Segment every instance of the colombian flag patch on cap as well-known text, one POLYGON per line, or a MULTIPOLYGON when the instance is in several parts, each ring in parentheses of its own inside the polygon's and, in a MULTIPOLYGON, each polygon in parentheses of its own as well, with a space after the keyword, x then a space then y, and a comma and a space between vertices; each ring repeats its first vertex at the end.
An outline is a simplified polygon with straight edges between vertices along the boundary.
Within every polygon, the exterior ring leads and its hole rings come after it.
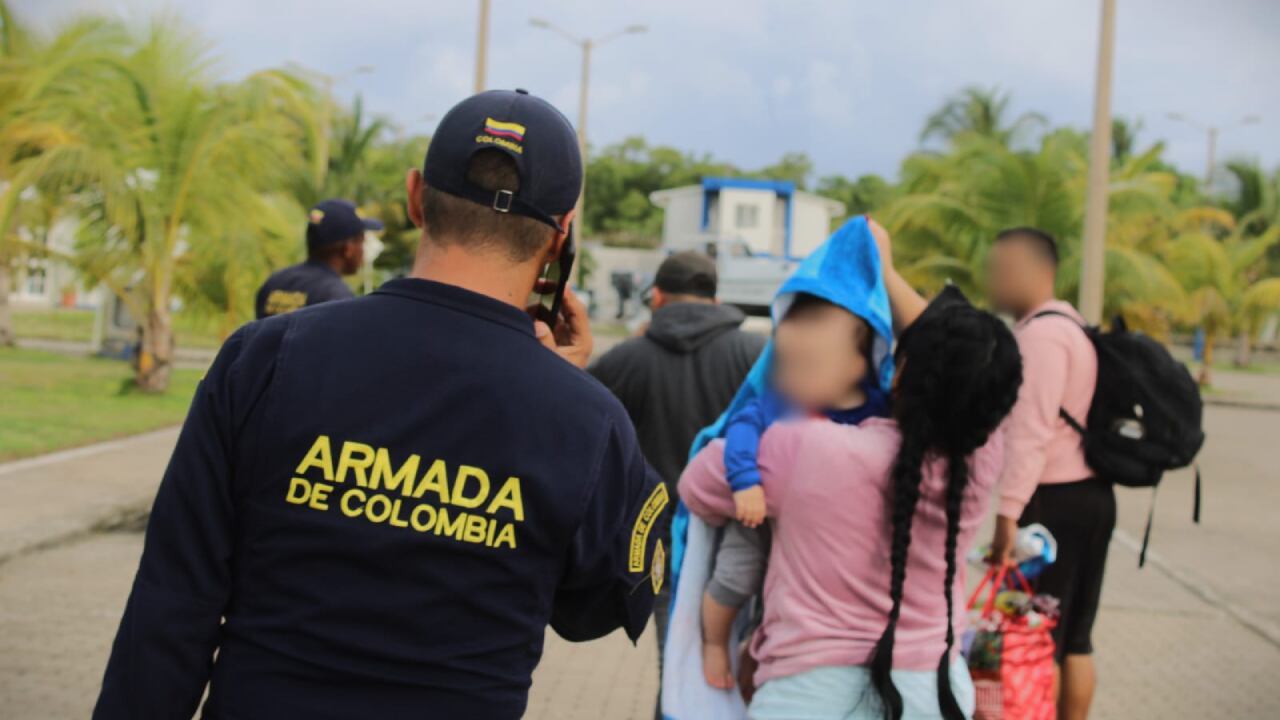
POLYGON ((517 123, 498 121, 488 116, 485 123, 484 131, 489 134, 514 140, 522 143, 526 129, 525 126, 517 123))

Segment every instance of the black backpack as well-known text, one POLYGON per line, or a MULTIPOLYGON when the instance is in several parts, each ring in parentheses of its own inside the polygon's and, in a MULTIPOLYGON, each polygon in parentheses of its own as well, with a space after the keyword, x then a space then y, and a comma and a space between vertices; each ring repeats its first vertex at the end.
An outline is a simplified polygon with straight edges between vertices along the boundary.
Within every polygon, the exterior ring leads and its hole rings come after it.
MULTIPOLYGON (((1098 362, 1097 381, 1085 428, 1062 408, 1059 415, 1082 436, 1086 462, 1098 477, 1126 487, 1153 487, 1153 494, 1138 564, 1144 566, 1154 509, 1154 492, 1165 471, 1190 466, 1205 440, 1202 424, 1203 405, 1198 386, 1185 366, 1173 358, 1163 345, 1144 334, 1128 331, 1123 319, 1117 316, 1109 333, 1094 327, 1081 327, 1096 350, 1098 362)), ((1200 523, 1201 482, 1198 466, 1195 475, 1193 522, 1200 523)), ((1067 314, 1050 310, 1037 313, 1034 318, 1056 314, 1076 322, 1067 314)))

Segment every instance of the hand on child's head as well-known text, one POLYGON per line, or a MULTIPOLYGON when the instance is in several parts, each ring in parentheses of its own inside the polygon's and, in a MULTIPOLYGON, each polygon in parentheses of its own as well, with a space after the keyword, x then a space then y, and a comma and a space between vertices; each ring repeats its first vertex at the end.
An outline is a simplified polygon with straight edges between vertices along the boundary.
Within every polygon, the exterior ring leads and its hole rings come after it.
POLYGON ((774 386, 791 402, 803 409, 815 411, 836 407, 846 407, 848 402, 860 394, 858 386, 868 375, 871 369, 868 360, 871 331, 865 321, 842 308, 826 302, 811 300, 789 312, 775 331, 774 342, 775 363, 774 370, 774 386))

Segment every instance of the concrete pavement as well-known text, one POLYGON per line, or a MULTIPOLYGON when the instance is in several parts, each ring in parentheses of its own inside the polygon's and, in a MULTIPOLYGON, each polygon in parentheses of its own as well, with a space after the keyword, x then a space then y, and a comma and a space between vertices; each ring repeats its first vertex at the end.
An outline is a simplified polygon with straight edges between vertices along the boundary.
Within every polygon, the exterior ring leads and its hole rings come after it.
MULTIPOLYGON (((19 556, 0 565, 0 716, 8 720, 58 720, 89 717, 113 639, 142 548, 142 535, 135 531, 116 531, 83 536, 61 546, 19 556)), ((657 690, 656 645, 650 628, 635 649, 622 632, 586 645, 572 645, 548 632, 545 654, 535 676, 526 717, 532 720, 605 720, 652 717, 652 704, 657 690)))
POLYGON ((162 472, 178 436, 178 428, 170 428, 127 438, 45 455, 0 465, 0 494, 5 500, 0 506, 0 562, 15 555, 56 544, 150 507, 162 472))
MULTIPOLYGON (((1191 484, 1187 471, 1170 475, 1161 490, 1148 568, 1138 572, 1134 547, 1146 517, 1148 493, 1120 489, 1120 526, 1112 547, 1104 602, 1096 637, 1101 680, 1095 718, 1280 717, 1280 639, 1274 631, 1280 620, 1280 528, 1274 523, 1280 504, 1275 440, 1280 413, 1257 409, 1213 406, 1205 412, 1209 438, 1200 459, 1205 481, 1203 525, 1190 524, 1191 484)), ((0 603, 0 716, 14 720, 87 717, 142 545, 137 526, 110 533, 95 531, 148 506, 177 433, 169 430, 0 467, 0 603)), ((536 674, 528 712, 529 718, 648 718, 657 684, 652 634, 634 650, 621 634, 593 643, 573 646, 549 635, 545 657, 536 674)))
MULTIPOLYGON (((1101 679, 1095 717, 1103 719, 1178 718, 1273 718, 1280 709, 1280 685, 1273 680, 1280 669, 1280 649, 1159 571, 1136 569, 1134 552, 1114 546, 1097 637, 1101 679)), ((83 537, 64 546, 20 556, 0 566, 0 707, 4 718, 38 720, 87 717, 95 697, 109 647, 141 548, 141 535, 136 532, 110 532, 83 537)), ((571 645, 548 633, 546 653, 535 675, 527 717, 536 720, 647 720, 657 688, 655 644, 650 630, 634 649, 620 632, 595 643, 571 645)))

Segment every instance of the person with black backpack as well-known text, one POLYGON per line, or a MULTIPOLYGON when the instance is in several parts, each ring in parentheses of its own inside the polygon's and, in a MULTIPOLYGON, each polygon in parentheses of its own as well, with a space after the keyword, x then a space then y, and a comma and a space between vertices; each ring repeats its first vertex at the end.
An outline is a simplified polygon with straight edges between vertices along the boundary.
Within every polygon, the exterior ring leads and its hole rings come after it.
MULTIPOLYGON (((1129 331, 1121 317, 1114 318, 1108 332, 1086 325, 1072 306, 1053 297, 1058 256, 1054 238, 1036 228, 1022 227, 1000 232, 991 253, 989 287, 993 304, 1019 319, 1014 332, 1023 356, 1025 381, 1007 428, 1006 463, 1001 482, 1001 498, 991 556, 993 563, 1007 563, 1018 524, 1040 522, 1058 538, 1058 560, 1037 579, 1038 591, 1060 598, 1062 615, 1054 634, 1061 671, 1059 717, 1086 718, 1095 683, 1090 634, 1098 606, 1109 538, 1115 525, 1114 485, 1153 489, 1138 564, 1143 567, 1151 534, 1156 489, 1166 471, 1191 465, 1204 442, 1202 397, 1193 376, 1160 342, 1139 332, 1129 331)), ((1192 519, 1200 522, 1202 480, 1196 467, 1192 519)))
POLYGON ((1014 331, 1023 360, 1024 383, 1006 425, 1006 460, 999 487, 999 505, 992 547, 992 563, 1008 562, 1018 525, 1039 521, 1054 535, 1058 544, 1058 558, 1037 580, 1037 591, 1059 598, 1061 614, 1054 635, 1060 672, 1059 718, 1075 720, 1087 717, 1096 682, 1091 634, 1099 604, 1108 546, 1116 521, 1116 502, 1112 483, 1095 475, 1086 461, 1082 437, 1063 417, 1064 413, 1086 423, 1098 376, 1098 358, 1079 314, 1069 303, 1054 298, 1058 253, 1054 237, 1035 228, 1019 227, 999 233, 989 255, 988 287, 993 307, 1018 319, 1014 331))

